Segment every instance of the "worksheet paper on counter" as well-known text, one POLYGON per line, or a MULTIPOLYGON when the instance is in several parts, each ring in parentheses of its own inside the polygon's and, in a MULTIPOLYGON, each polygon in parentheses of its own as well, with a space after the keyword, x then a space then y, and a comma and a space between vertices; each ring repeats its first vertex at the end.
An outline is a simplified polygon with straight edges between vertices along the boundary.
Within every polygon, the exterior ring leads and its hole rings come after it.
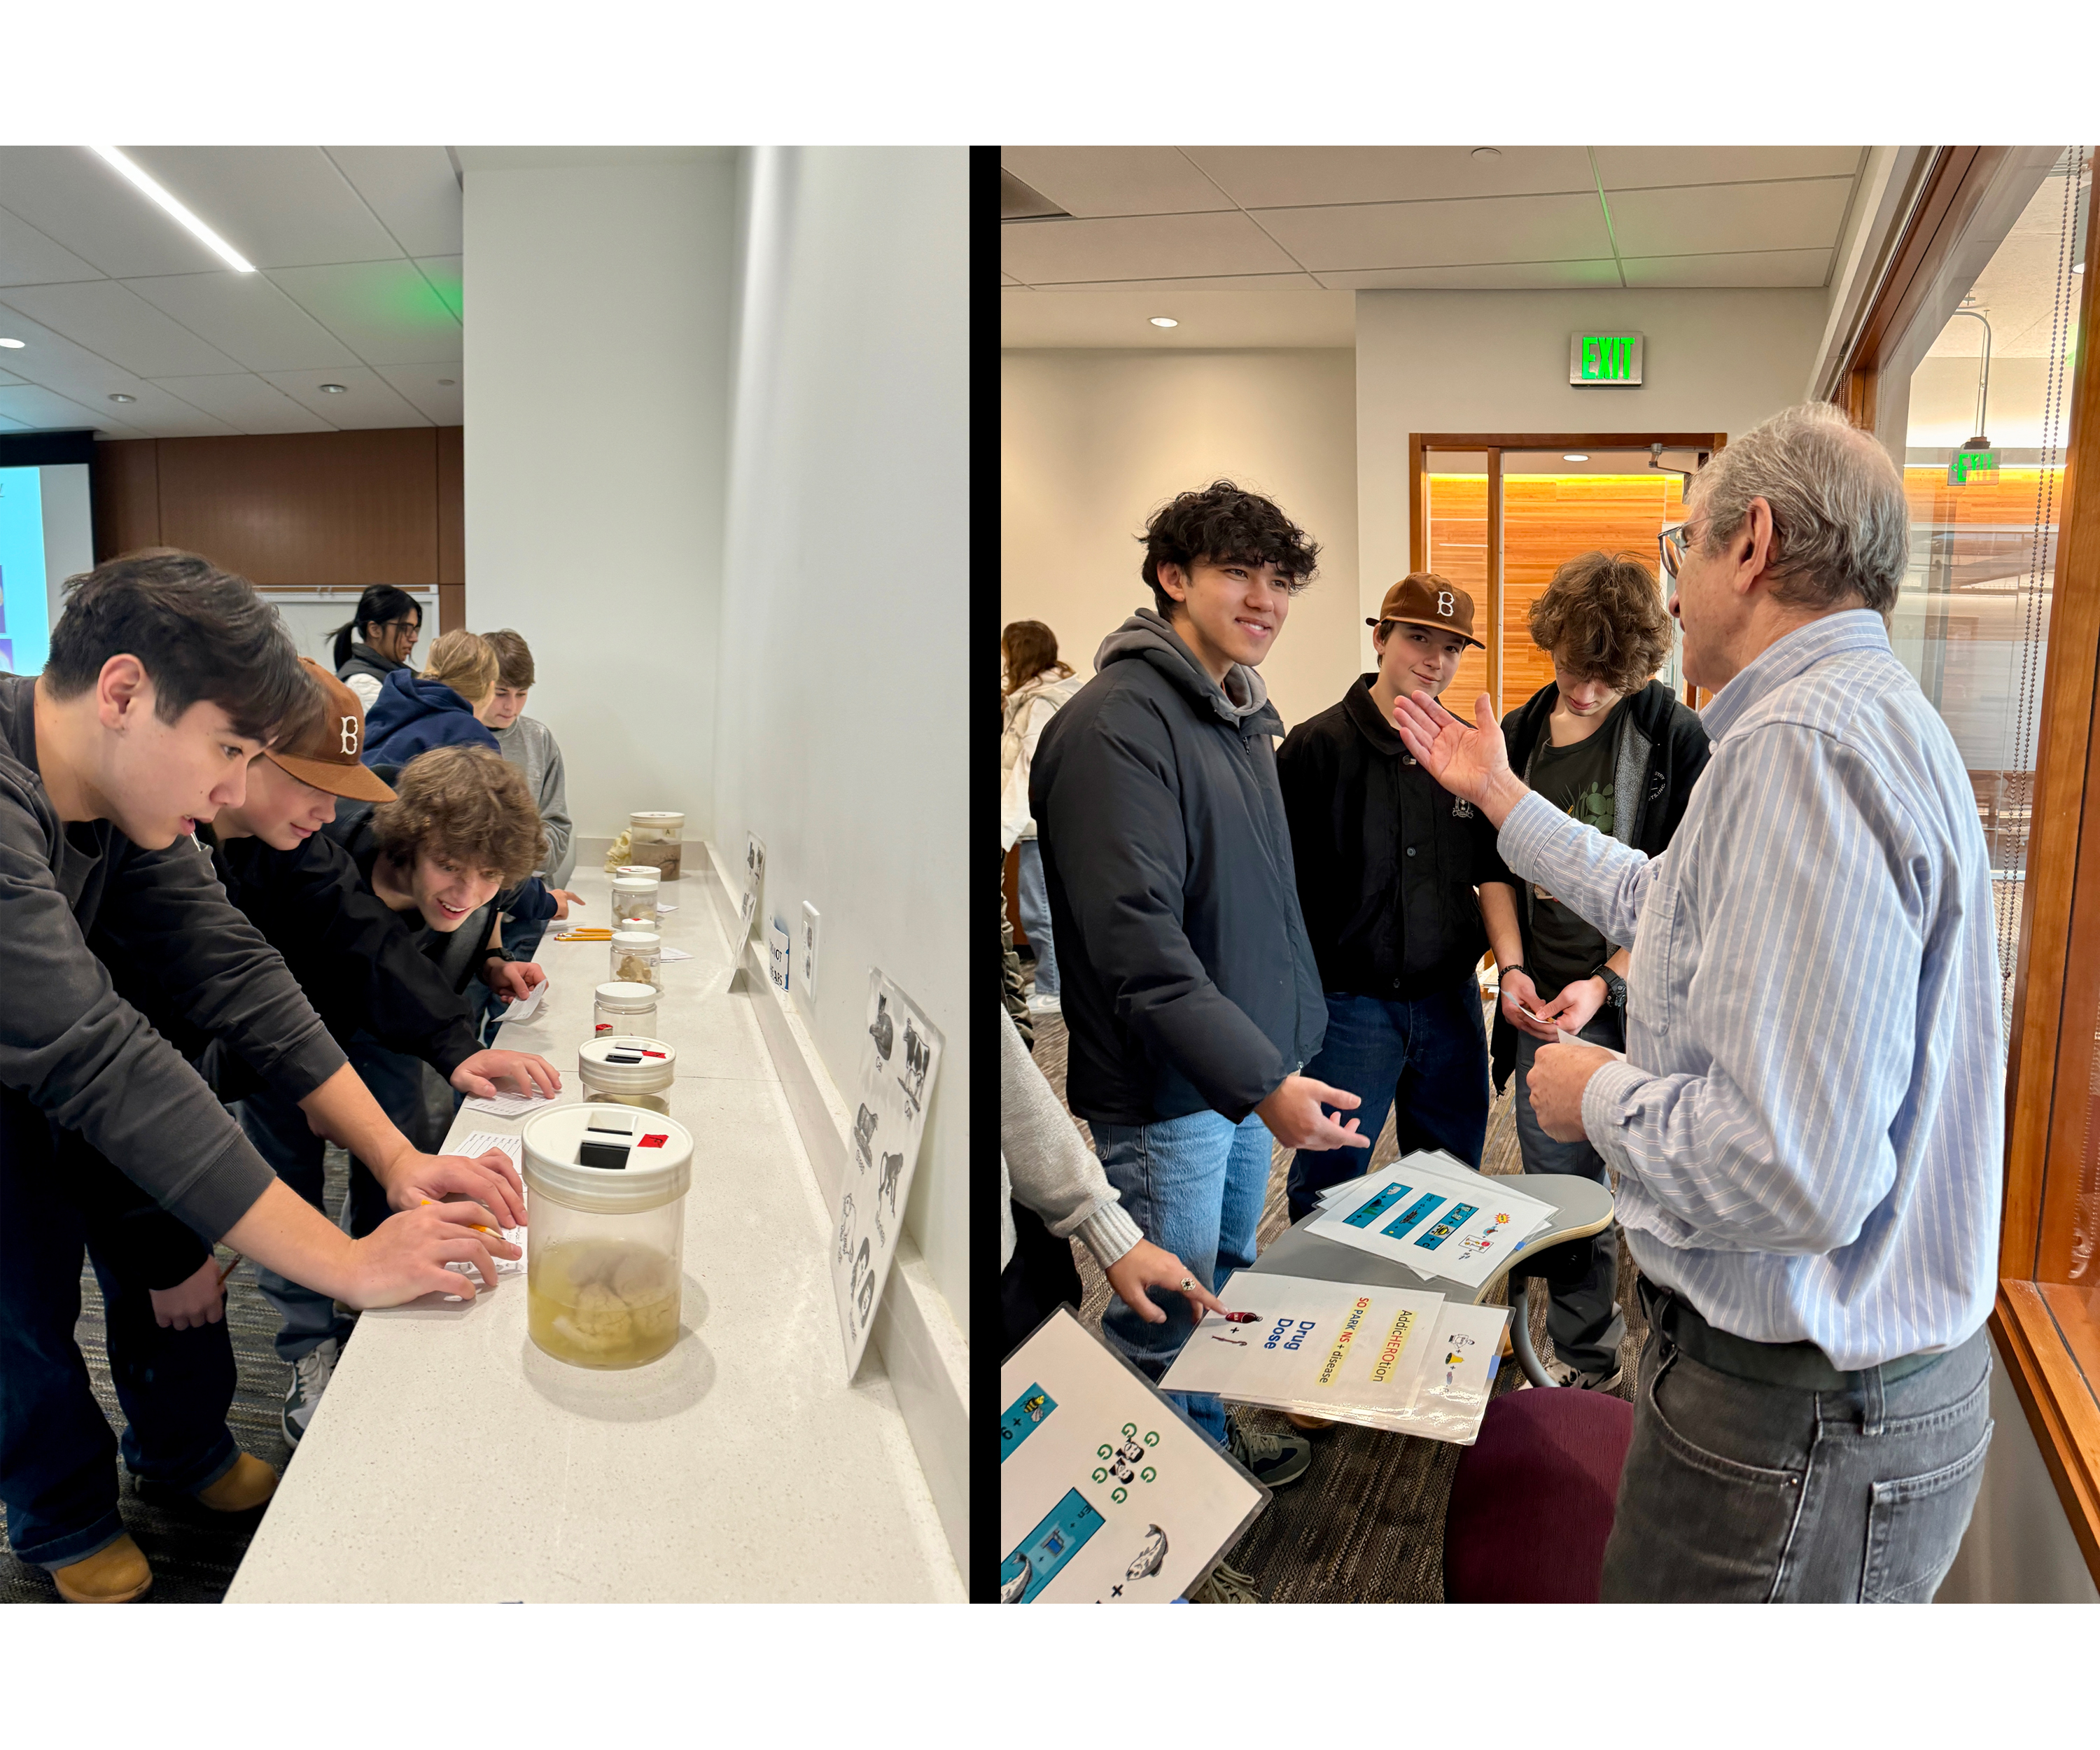
POLYGON ((1441 1278, 1469 1287, 1479 1287, 1553 1214, 1551 1205, 1507 1188, 1507 1179, 1471 1174, 1461 1178, 1418 1167, 1411 1156, 1352 1184, 1348 1194, 1321 1209, 1308 1225, 1318 1236, 1405 1264, 1423 1279, 1441 1278))
MULTIPOLYGON (((1416 1151, 1404 1157, 1406 1163, 1425 1173, 1441 1169, 1462 1182, 1473 1175, 1474 1170, 1455 1157, 1443 1150, 1416 1151)), ((1361 1187, 1361 1177, 1352 1180, 1343 1180, 1318 1192, 1315 1201, 1320 1207, 1326 1207, 1361 1187)))
POLYGON ((1212 1311, 1204 1316, 1161 1382, 1162 1390, 1215 1394, 1231 1400, 1349 1421, 1401 1413, 1411 1407, 1423 1378, 1432 1330, 1445 1300, 1440 1294, 1242 1271, 1230 1278, 1217 1295, 1234 1314, 1254 1313, 1251 1321, 1237 1323, 1212 1311))
POLYGON ((1000 1373, 1000 1602, 1166 1603, 1185 1594, 1238 1541, 1268 1501, 1268 1491, 1170 1407, 1149 1382, 1061 1306, 1004 1361, 1000 1373))
POLYGON ((558 1102, 558 1097, 537 1093, 516 1094, 500 1091, 496 1095, 471 1097, 462 1102, 462 1109, 514 1120, 558 1102))
MULTIPOLYGON (((496 1133, 475 1132, 465 1136, 455 1148, 446 1151, 474 1160, 491 1148, 501 1150, 522 1173, 522 1144, 519 1137, 496 1133)), ((520 1248, 521 1255, 514 1259, 493 1257, 499 1280, 505 1276, 525 1273, 527 1263, 526 1248, 527 1228, 521 1226, 501 1229, 501 1238, 520 1248)), ((479 1281, 478 1267, 462 1262, 451 1262, 445 1267, 477 1276, 477 1286, 485 1289, 487 1285, 479 1281)), ((450 1294, 443 1298, 449 1302, 460 1301, 463 1297, 450 1294)))

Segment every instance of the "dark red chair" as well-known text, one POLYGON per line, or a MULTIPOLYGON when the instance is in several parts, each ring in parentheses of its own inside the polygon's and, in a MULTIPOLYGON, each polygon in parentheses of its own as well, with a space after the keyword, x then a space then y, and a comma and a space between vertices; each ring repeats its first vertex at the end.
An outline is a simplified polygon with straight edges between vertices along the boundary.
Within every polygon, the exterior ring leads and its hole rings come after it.
POLYGON ((1604 1547, 1612 1525, 1617 1488, 1633 1430, 1633 1408, 1618 1397, 1586 1390, 1514 1391, 1489 1402, 1477 1442, 1462 1453, 1455 1473, 1446 1517, 1444 1562, 1445 1599, 1452 1602, 1549 1603, 1598 1602, 1604 1547))

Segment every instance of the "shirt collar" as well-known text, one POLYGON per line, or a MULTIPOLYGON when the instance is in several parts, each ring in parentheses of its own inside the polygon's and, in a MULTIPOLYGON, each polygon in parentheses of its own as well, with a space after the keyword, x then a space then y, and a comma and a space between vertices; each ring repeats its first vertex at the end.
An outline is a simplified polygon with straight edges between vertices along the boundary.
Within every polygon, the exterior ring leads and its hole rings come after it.
POLYGON ((1886 624, 1878 613, 1864 607, 1824 616, 1786 634, 1770 646, 1719 690, 1699 716, 1710 740, 1721 741, 1755 706, 1781 686, 1827 659, 1855 650, 1890 650, 1886 624))
POLYGON ((1345 714, 1366 739, 1383 754, 1405 754, 1407 750, 1393 723, 1381 716, 1370 690, 1378 677, 1374 672, 1360 676, 1344 696, 1343 707, 1345 714))

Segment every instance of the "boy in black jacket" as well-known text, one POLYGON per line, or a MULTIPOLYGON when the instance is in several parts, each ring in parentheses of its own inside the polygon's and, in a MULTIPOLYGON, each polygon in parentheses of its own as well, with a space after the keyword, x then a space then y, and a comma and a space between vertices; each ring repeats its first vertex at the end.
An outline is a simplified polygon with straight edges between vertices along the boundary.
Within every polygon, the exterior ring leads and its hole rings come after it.
MULTIPOLYGON (((1476 888, 1510 880, 1487 818, 1439 787, 1407 751, 1392 723, 1392 700, 1399 692, 1440 694, 1453 678, 1467 645, 1476 646, 1471 596, 1436 573, 1417 572, 1392 586, 1372 626, 1379 669, 1358 678, 1340 703, 1295 728, 1277 753, 1278 774, 1290 827, 1298 891, 1321 976, 1328 1020, 1323 1045, 1307 1073, 1360 1095, 1362 1132, 1375 1139, 1394 1109, 1400 1149, 1441 1149, 1478 1168, 1489 1108, 1487 1044, 1476 968, 1487 945, 1476 888)), ((1288 1186, 1292 1221, 1312 1214, 1321 1191, 1363 1172, 1366 1157, 1355 1149, 1300 1150, 1294 1156, 1288 1186)))
MULTIPOLYGON (((1326 1014, 1298 901, 1272 743, 1283 727, 1256 672, 1313 568, 1318 549, 1271 502, 1221 481, 1171 501, 1149 524, 1142 574, 1158 606, 1132 616, 1096 653, 1096 676, 1050 721, 1034 760, 1030 809, 1038 822, 1070 1038, 1068 1103, 1091 1126, 1097 1153, 1127 1212, 1154 1242, 1186 1260, 1196 1278, 1215 1293, 1232 1272, 1252 1263, 1274 1139, 1289 1146, 1363 1146, 1369 1141, 1321 1109, 1355 1107, 1357 1098, 1299 1073, 1319 1047, 1326 1014)), ((1114 1303, 1103 1318, 1109 1341, 1154 1379, 1165 1371, 1193 1329, 1186 1303, 1174 1297, 1158 1325, 1114 1303)), ((1260 1479, 1277 1487, 1304 1473, 1308 1444, 1233 1429, 1230 1449, 1260 1479)), ((1188 1413, 1223 1445, 1229 1432, 1220 1400, 1193 1395, 1188 1413)))
MULTIPOLYGON (((1630 555, 1590 552, 1564 563, 1530 612, 1532 639, 1553 657, 1555 681, 1502 721, 1512 770, 1561 809, 1653 857, 1667 848, 1708 758, 1708 738, 1697 716, 1652 677, 1670 652, 1670 622, 1655 576, 1630 555)), ((1527 1076, 1539 1045, 1554 1043, 1560 1029, 1614 1051, 1624 1049, 1625 981, 1631 947, 1608 942, 1578 915, 1531 883, 1482 889, 1483 909, 1502 976, 1492 1056, 1497 1091, 1516 1072, 1516 1125, 1526 1171, 1605 1178, 1604 1161, 1586 1142, 1561 1144, 1547 1136, 1533 1115, 1527 1076)), ((1598 1239, 1590 1272, 1580 1284, 1553 1288, 1547 1321, 1560 1383, 1608 1391, 1618 1386, 1624 1320, 1616 1300, 1617 1232, 1598 1239)))

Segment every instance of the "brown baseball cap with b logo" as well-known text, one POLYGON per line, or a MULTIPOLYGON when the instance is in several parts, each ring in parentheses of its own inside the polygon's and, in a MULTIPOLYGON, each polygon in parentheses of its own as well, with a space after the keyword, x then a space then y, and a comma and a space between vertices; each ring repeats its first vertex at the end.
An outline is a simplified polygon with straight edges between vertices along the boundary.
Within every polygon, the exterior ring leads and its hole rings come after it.
POLYGON ((1473 624, 1474 604, 1472 597, 1437 573, 1423 571, 1411 573, 1388 590, 1379 618, 1365 621, 1374 628, 1384 622, 1396 620, 1452 633, 1476 647, 1485 648, 1484 641, 1475 635, 1473 624))
POLYGON ((356 693, 311 658, 300 659, 324 695, 324 709, 311 728, 286 746, 270 749, 265 756, 293 775, 318 789, 336 796, 378 803, 392 800, 395 793, 377 773, 361 763, 364 729, 363 708, 356 693))

